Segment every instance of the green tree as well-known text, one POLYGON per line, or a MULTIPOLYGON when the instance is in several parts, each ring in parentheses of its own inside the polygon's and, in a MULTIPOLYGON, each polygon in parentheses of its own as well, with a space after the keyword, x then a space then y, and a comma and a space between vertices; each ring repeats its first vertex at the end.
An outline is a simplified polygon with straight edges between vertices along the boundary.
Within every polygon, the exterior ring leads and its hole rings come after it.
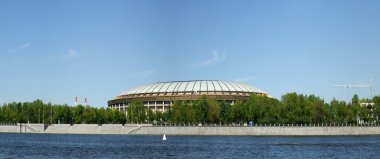
POLYGON ((375 104, 373 110, 374 108, 374 117, 378 124, 379 122, 380 124, 379 120, 380 114, 380 96, 374 96, 372 100, 374 104, 375 104))
POLYGON ((97 109, 96 114, 97 118, 97 122, 98 124, 102 124, 106 123, 106 110, 103 108, 99 108, 101 109, 97 109))
POLYGON ((116 110, 112 110, 113 114, 113 120, 114 118, 113 123, 114 124, 125 124, 126 122, 126 117, 124 113, 124 112, 116 110))
POLYGON ((130 109, 128 113, 129 113, 130 117, 132 123, 145 123, 146 121, 145 107, 144 106, 142 102, 132 102, 129 107, 128 109, 130 109))
POLYGON ((148 109, 147 114, 149 123, 153 123, 154 119, 155 121, 155 116, 154 112, 150 109, 148 109))
POLYGON ((172 109, 173 111, 173 122, 176 123, 184 123, 186 116, 183 116, 187 114, 183 114, 184 110, 182 109, 184 109, 183 102, 181 101, 176 101, 173 105, 172 109))
POLYGON ((95 108, 91 108, 87 106, 87 107, 84 108, 83 115, 83 122, 88 124, 92 124, 97 123, 96 109, 95 108))
MULTIPOLYGON (((80 105, 78 105, 78 106, 74 108, 74 120, 75 124, 81 124, 85 122, 83 119, 83 114, 85 109, 84 106, 80 105)), ((64 109, 64 121, 61 122, 67 123, 67 109, 64 109)))
POLYGON ((222 101, 218 104, 220 105, 220 109, 219 122, 223 124, 226 124, 231 122, 231 116, 230 118, 231 112, 231 105, 228 103, 224 101, 222 101))
POLYGON ((161 122, 162 120, 162 116, 163 116, 162 112, 158 111, 156 112, 155 113, 155 119, 157 122, 161 122))
POLYGON ((115 123, 115 119, 114 112, 113 111, 115 110, 107 108, 105 112, 105 123, 110 124, 115 123))
POLYGON ((354 95, 351 101, 352 105, 359 105, 360 103, 359 102, 359 98, 357 94, 354 94, 354 95))
POLYGON ((193 105, 194 104, 195 113, 197 118, 196 121, 199 123, 206 123, 206 121, 208 110, 207 111, 208 107, 207 98, 204 94, 201 98, 195 101, 194 101, 193 105))
POLYGON ((237 101, 232 105, 231 106, 231 117, 232 121, 236 123, 240 123, 240 124, 244 122, 245 121, 247 121, 247 113, 246 109, 243 108, 245 108, 244 103, 243 101, 237 101))
POLYGON ((208 123, 216 123, 219 119, 220 112, 220 108, 219 104, 216 100, 212 100, 210 98, 207 102, 207 119, 208 123))
POLYGON ((311 96, 306 96, 306 104, 309 110, 308 110, 309 112, 307 113, 311 113, 311 118, 312 119, 308 118, 309 123, 322 123, 326 122, 327 118, 326 117, 327 111, 326 109, 324 100, 314 95, 309 95, 311 96))

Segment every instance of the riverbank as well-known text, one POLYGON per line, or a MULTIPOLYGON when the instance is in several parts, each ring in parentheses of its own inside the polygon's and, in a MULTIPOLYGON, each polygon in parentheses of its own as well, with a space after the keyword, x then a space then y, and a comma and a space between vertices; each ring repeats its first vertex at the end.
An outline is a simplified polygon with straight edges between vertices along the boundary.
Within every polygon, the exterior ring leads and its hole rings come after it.
POLYGON ((267 127, 261 126, 263 127, 143 127, 132 132, 130 134, 141 135, 158 135, 162 134, 177 135, 237 135, 260 136, 317 136, 340 135, 380 135, 380 127, 289 127, 285 126, 283 127, 265 126, 267 127))
POLYGON ((148 124, 128 124, 124 125, 118 124, 105 124, 101 125, 93 124, 77 124, 73 125, 67 124, 54 124, 49 126, 45 126, 42 124, 18 124, 14 125, 0 125, 0 133, 31 133, 54 134, 113 134, 136 135, 160 135, 164 134, 171 135, 237 135, 260 136, 317 136, 340 135, 380 135, 380 127, 376 126, 248 126, 241 126, 237 127, 227 126, 155 126, 148 124))

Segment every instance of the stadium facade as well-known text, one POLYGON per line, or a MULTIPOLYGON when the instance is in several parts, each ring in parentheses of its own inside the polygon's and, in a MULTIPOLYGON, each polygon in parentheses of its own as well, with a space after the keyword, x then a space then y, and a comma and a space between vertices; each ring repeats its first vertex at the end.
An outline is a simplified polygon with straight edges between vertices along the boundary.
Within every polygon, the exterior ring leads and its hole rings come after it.
POLYGON ((139 101, 143 103, 145 107, 153 110, 163 112, 173 105, 174 102, 178 100, 196 100, 206 94, 207 98, 214 99, 218 101, 225 101, 229 103, 234 104, 238 100, 246 100, 252 94, 267 95, 267 93, 258 88, 254 87, 242 82, 225 81, 217 80, 194 80, 192 81, 180 81, 160 82, 149 84, 144 85, 132 88, 125 92, 117 96, 113 99, 108 101, 108 107, 112 109, 117 109, 121 111, 127 111, 130 104, 134 101, 139 101))

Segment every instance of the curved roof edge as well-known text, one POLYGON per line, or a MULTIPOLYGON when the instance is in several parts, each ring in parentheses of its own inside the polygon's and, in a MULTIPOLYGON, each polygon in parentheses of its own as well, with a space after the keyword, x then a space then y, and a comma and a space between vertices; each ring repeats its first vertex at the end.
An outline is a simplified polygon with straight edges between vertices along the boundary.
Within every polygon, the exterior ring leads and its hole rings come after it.
POLYGON ((257 93, 268 94, 257 87, 254 87, 246 83, 242 82, 233 81, 211 80, 190 80, 188 81, 175 81, 157 82, 130 88, 125 92, 121 93, 120 96, 135 94, 163 93, 169 93, 190 92, 240 92, 253 93, 257 93))

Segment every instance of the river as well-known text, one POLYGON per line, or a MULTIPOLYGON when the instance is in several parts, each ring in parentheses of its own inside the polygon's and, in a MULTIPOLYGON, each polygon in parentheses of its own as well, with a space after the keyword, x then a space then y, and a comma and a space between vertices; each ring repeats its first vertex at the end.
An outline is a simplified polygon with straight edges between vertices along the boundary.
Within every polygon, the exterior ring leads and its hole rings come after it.
POLYGON ((304 137, 278 137, 270 136, 266 137, 244 136, 167 136, 167 141, 162 141, 162 136, 140 136, 118 135, 70 135, 48 134, 12 134, 2 133, 0 136, 0 158, 280 158, 284 159, 303 158, 313 158, 317 159, 326 158, 340 158, 344 159, 369 158, 380 158, 380 136, 326 136, 304 137))

